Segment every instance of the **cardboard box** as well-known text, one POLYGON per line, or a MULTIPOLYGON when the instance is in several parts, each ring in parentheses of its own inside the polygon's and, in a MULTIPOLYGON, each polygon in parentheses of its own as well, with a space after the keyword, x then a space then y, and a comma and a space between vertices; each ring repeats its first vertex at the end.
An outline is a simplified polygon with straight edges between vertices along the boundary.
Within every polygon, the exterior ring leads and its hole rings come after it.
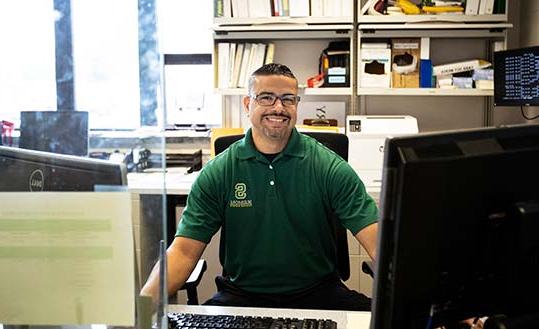
POLYGON ((389 48, 389 44, 383 43, 370 44, 366 43, 362 45, 360 52, 360 63, 359 68, 360 72, 359 77, 360 75, 359 87, 364 88, 376 87, 383 88, 390 88, 391 70, 391 51, 389 48))
POLYGON ((392 39, 392 88, 419 88, 420 43, 420 39, 392 39))

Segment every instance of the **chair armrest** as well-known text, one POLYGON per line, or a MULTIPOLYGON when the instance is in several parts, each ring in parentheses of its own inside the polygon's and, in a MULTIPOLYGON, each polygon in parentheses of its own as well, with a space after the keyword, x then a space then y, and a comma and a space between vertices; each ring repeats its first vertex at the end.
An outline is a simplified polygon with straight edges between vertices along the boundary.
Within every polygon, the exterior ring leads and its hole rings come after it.
POLYGON ((179 290, 183 290, 188 288, 191 287, 197 287, 201 280, 203 275, 207 268, 207 264, 205 260, 204 259, 200 259, 197 263, 191 274, 185 283, 179 290))
POLYGON ((374 278, 374 266, 373 261, 369 260, 370 261, 363 261, 362 264, 362 271, 370 276, 374 278))

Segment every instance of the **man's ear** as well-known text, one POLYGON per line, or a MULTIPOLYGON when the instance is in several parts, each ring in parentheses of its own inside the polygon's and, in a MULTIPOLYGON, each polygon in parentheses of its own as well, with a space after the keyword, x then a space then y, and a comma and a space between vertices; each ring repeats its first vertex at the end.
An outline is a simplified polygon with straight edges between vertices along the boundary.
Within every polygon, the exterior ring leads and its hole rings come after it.
POLYGON ((242 101, 243 105, 243 109, 246 114, 249 115, 249 109, 250 97, 248 96, 244 96, 242 101))

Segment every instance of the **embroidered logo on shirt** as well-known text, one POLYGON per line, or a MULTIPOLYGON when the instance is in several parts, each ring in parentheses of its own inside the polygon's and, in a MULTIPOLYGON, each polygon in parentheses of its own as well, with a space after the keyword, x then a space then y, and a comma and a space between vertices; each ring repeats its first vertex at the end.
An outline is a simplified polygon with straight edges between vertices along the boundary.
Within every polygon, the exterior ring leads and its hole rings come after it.
POLYGON ((245 183, 237 183, 234 187, 234 195, 236 199, 237 200, 230 200, 230 207, 233 208, 239 208, 252 207, 252 200, 244 200, 247 196, 247 188, 245 183))
POLYGON ((247 195, 246 192, 246 184, 244 183, 237 183, 234 188, 235 192, 235 198, 239 200, 241 200, 245 199, 247 195))

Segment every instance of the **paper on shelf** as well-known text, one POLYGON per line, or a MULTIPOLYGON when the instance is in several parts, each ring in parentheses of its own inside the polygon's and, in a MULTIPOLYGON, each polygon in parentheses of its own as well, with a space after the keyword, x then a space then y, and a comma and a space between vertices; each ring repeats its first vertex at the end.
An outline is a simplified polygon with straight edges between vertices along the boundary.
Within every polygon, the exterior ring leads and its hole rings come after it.
POLYGON ((51 325, 88 324, 99 323, 113 325, 131 326, 134 322, 134 257, 130 194, 122 192, 95 193, 91 192, 8 192, 0 194, 0 279, 0 323, 9 324, 51 325))

